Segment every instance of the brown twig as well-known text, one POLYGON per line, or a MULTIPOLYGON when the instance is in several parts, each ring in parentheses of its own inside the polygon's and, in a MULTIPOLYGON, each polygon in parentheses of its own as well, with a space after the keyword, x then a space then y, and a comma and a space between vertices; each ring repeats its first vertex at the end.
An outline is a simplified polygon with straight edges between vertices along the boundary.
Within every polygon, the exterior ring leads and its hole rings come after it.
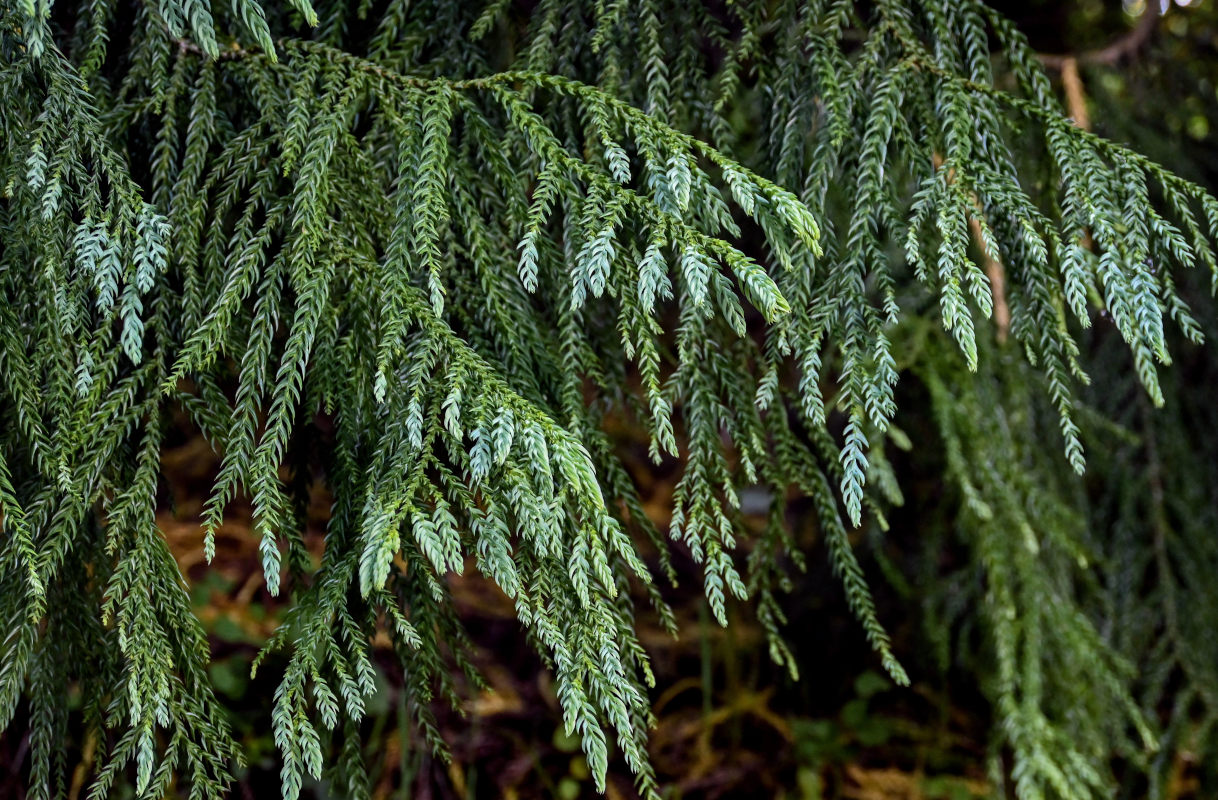
POLYGON ((1061 69, 1062 84, 1066 95, 1067 109, 1076 126, 1084 130, 1091 130, 1084 86, 1078 68, 1078 62, 1076 58, 1070 57, 1065 60, 1061 69))

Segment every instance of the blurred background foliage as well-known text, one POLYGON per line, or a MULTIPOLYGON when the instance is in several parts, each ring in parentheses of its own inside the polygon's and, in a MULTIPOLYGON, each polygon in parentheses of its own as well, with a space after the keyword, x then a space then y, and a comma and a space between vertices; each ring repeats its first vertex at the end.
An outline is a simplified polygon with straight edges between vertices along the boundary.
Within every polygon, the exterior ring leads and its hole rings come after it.
MULTIPOLYGON (((886 535, 864 527, 855 543, 914 686, 898 690, 882 673, 829 568, 812 516, 791 509, 809 566, 783 600, 788 633, 803 674, 797 683, 770 662, 763 633, 747 606, 735 606, 726 630, 710 621, 693 564, 676 564, 685 580, 667 592, 683 632, 675 641, 645 616, 639 623, 657 673, 650 755, 672 799, 749 797, 961 800, 995 796, 987 733, 993 717, 974 657, 982 649, 968 616, 968 562, 954 536, 955 514, 927 386, 910 374, 900 383, 901 424, 914 447, 890 454, 905 500, 886 535)), ((1101 324, 1086 334, 1093 381, 1089 404, 1120 427, 1093 422, 1088 475, 1079 485, 1093 546, 1101 553, 1114 541, 1145 537, 1153 564, 1129 563, 1093 594, 1110 636, 1135 665, 1155 665, 1138 679, 1147 706, 1164 697, 1186 705, 1173 736, 1172 763, 1154 765, 1161 785, 1130 780, 1122 791, 1129 797, 1201 798, 1218 796, 1218 758, 1205 741, 1218 698, 1170 693, 1183 670, 1198 687, 1218 686, 1218 621, 1204 604, 1189 604, 1190 588, 1213 584, 1218 555, 1217 538, 1181 531, 1218 532, 1218 416, 1212 394, 1218 383, 1218 314, 1205 276, 1194 274, 1186 291, 1210 343, 1201 347, 1175 341, 1176 365, 1162 374, 1168 407, 1153 412, 1137 385, 1115 331, 1101 324), (1175 633, 1169 637, 1138 613, 1140 602, 1162 602, 1175 633)), ((1041 54, 1069 111, 1097 133, 1129 144, 1177 172, 1218 191, 1218 3, 1213 0, 1126 0, 1010 0, 994 4, 1017 23, 1041 54)), ((376 798, 579 798, 596 796, 578 742, 563 736, 557 697, 535 654, 522 647, 510 601, 473 571, 451 579, 454 597, 473 637, 489 690, 465 686, 463 717, 439 703, 435 709, 455 757, 444 765, 410 739, 409 711, 392 658, 382 658, 378 693, 364 726, 376 798)), ((215 561, 205 565, 197 520, 218 464, 203 440, 181 435, 163 457, 169 484, 160 523, 191 586, 195 610, 211 635, 214 685, 224 695, 249 761, 233 796, 247 798, 278 796, 278 760, 267 724, 278 663, 250 678, 249 664, 280 618, 284 601, 266 594, 255 537, 241 529, 249 511, 234 510, 217 540, 215 561)), ((645 433, 622 426, 614 432, 657 524, 665 523, 676 470, 649 462, 645 433)), ((20 792, 21 740, 0 739, 0 795, 20 792)), ((310 507, 312 551, 319 554, 328 500, 319 484, 310 507)), ((615 764, 608 797, 634 797, 625 765, 615 764)), ((324 784, 312 784, 305 796, 327 798, 324 784)), ((1112 753, 1118 777, 1124 760, 1138 754, 1112 753)), ((68 788, 71 800, 83 795, 79 783, 68 788)))

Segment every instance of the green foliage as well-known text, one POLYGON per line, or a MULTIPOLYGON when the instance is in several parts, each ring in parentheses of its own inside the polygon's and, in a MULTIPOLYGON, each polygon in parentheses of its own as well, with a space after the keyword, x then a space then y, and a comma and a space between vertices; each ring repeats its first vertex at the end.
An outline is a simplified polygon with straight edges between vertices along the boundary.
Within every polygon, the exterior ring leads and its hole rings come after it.
MULTIPOLYGON (((1103 797, 1111 784, 1103 756, 1116 747, 1151 758, 1160 737, 1132 691, 1129 663, 1078 600, 1096 549, 1060 464, 1082 473, 1080 332, 1100 308, 1118 329, 1150 402, 1162 406, 1171 322, 1193 341, 1202 336, 1172 277, 1198 262, 1214 273, 1218 201, 1143 157, 1071 126, 1020 33, 980 1, 739 3, 722 12, 689 2, 541 2, 523 19, 509 3, 296 1, 283 8, 173 0, 132 5, 27 1, 0 10, 0 113, 10 142, 0 159, 0 416, 1 611, 8 631, 0 662, 0 721, 8 727, 23 696, 29 704, 32 797, 63 794, 71 692, 84 698, 79 728, 99 741, 91 797, 128 778, 141 796, 162 796, 175 779, 194 797, 221 797, 241 759, 207 675, 207 646, 156 520, 161 433, 180 408, 224 458, 203 515, 208 556, 229 503, 249 495, 268 591, 291 593, 290 612, 264 650, 287 655, 271 717, 286 798, 325 774, 338 795, 366 795, 357 731, 375 687, 370 637, 389 636, 423 737, 443 753, 429 701, 458 699, 457 672, 476 680, 444 577, 472 566, 512 598, 527 639, 554 672, 568 734, 578 735, 598 788, 616 750, 648 796, 657 789, 646 755, 651 669, 633 628, 639 593, 668 617, 636 542, 651 541, 666 573, 671 546, 700 563, 711 611, 726 624, 730 597, 755 596, 777 660, 797 669, 780 636, 783 563, 802 565, 784 525, 788 499, 809 496, 849 603, 891 678, 908 683, 879 618, 849 532, 901 500, 885 448, 909 443, 894 423, 898 376, 910 371, 930 389, 950 481, 962 499, 958 526, 986 588, 978 613, 990 635, 998 741, 1013 749, 1018 796, 1103 797), (653 458, 681 462, 667 541, 649 519, 604 427, 614 417, 646 428, 653 458), (742 576, 735 559, 741 490, 759 485, 769 493, 770 519, 742 576), (301 503, 311 475, 321 475, 334 498, 320 565, 304 549, 301 503), (973 251, 1005 264, 1014 352, 994 340, 995 288, 973 251)), ((1209 673, 1180 647, 1177 658, 1212 712, 1209 673)), ((1164 569, 1191 586, 1184 562, 1164 569)))

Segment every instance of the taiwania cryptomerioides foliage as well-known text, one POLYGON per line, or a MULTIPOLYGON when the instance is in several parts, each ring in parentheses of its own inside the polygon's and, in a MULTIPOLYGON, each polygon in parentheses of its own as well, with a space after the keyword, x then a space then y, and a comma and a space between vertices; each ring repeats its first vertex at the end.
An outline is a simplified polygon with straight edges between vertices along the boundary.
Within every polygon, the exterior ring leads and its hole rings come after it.
POLYGON ((776 660, 797 671, 780 635, 783 564, 802 565, 784 520, 789 499, 808 496, 850 604, 889 675, 906 683, 851 546, 850 530, 866 522, 879 531, 900 494, 884 450, 910 444, 897 424, 897 377, 911 373, 929 389, 963 533, 985 587, 978 614, 992 644, 997 744, 1009 747, 1020 798, 1107 796, 1106 751, 1154 754, 1158 725, 1132 695, 1128 664, 1075 603, 1074 582, 1088 568, 1082 520, 1052 475, 1085 467, 1076 390, 1088 380, 1078 338, 1101 309, 1120 332, 1149 403, 1163 403, 1159 372, 1175 329, 1198 341, 1202 330, 1174 287, 1182 268, 1215 269, 1216 200, 1143 157, 1072 126, 1020 32, 978 0, 811 0, 804 2, 333 0, 210 5, 208 0, 4 0, 0 7, 0 113, 7 144, 0 158, 0 505, 3 569, 0 573, 0 725, 28 702, 30 797, 63 796, 71 750, 87 737, 96 749, 89 796, 101 799, 128 781, 140 796, 223 797, 243 757, 207 677, 208 644, 156 519, 162 436, 181 413, 223 456, 202 520, 206 553, 232 499, 249 496, 268 590, 291 593, 290 612, 265 649, 286 655, 271 718, 286 798, 323 776, 336 796, 366 796, 357 728, 376 683, 371 637, 389 636, 424 738, 443 752, 428 701, 457 698, 453 673, 472 670, 444 576, 474 568, 512 598, 526 638, 553 672, 567 728, 579 735, 599 786, 612 753, 626 761, 645 795, 657 789, 646 755, 651 670, 633 628, 638 598, 673 623, 653 580, 677 547, 702 566, 710 609, 724 623, 728 596, 753 598, 776 660), (680 459, 670 529, 655 529, 605 427, 608 418, 632 420, 648 432, 653 459, 680 459), (334 497, 320 564, 303 547, 303 504, 314 473, 334 497), (746 564, 735 557, 742 491, 764 491, 771 508, 746 564), (1059 682, 1084 676, 1086 692, 1063 706, 1059 682), (660 561, 645 564, 635 544, 646 540, 660 561))

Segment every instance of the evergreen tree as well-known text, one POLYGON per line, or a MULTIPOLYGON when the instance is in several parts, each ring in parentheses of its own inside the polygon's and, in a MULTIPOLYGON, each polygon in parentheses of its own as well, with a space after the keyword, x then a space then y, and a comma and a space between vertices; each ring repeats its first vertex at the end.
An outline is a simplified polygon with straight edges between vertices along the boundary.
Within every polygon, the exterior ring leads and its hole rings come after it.
POLYGON ((1214 461, 1177 496, 1164 494, 1168 455, 1189 450, 1189 426, 1215 428, 1212 407, 1187 405, 1167 364, 1184 343, 1215 335, 1213 313, 1193 314, 1179 283, 1198 265, 1217 280, 1218 202, 1200 187, 1069 120, 1046 73, 1016 26, 979 0, 590 1, 292 0, 282 7, 255 3, 2 0, 0 107, 6 137, 0 217, 0 618, 0 726, 28 718, 30 796, 62 797, 75 753, 92 744, 91 798, 130 784, 139 796, 223 797, 243 756, 207 677, 208 644, 157 520, 165 432, 180 414, 223 455, 202 520, 206 553, 234 498, 250 497, 268 591, 291 595, 290 612, 263 650, 286 655, 270 715, 287 799, 311 776, 342 798, 367 796, 359 725, 375 687, 371 637, 390 638, 424 740, 443 753, 429 703, 458 699, 455 674, 475 676, 445 575, 476 568, 512 598, 525 637, 553 672, 564 716, 602 786, 610 756, 625 759, 645 796, 658 791, 646 752, 651 671, 634 629, 640 602, 673 624, 659 589, 679 549, 701 564, 710 611, 724 624, 729 597, 751 598, 777 662, 796 673, 778 596, 804 561, 789 536, 788 502, 807 497, 850 605, 887 673, 907 683, 851 543, 854 528, 883 532, 903 496, 890 458, 912 445, 897 408, 898 380, 925 386, 941 453, 946 531, 967 545, 969 566, 934 586, 931 640, 951 651, 951 620, 967 614, 985 635, 974 656, 995 709, 995 787, 1010 779, 1020 799, 1110 797, 1115 753, 1161 790, 1165 754, 1184 747, 1213 754, 1206 735, 1218 717, 1214 520, 1214 461), (623 419, 648 431, 652 458, 681 464, 668 531, 652 523, 605 427, 623 419), (315 475, 334 497, 320 564, 303 547, 305 508, 315 475), (767 497, 768 522, 754 535, 742 523, 741 492, 767 497), (1159 418, 1152 408, 1175 398, 1187 410, 1159 418), (1093 440, 1092 487, 1078 480, 1093 440))

